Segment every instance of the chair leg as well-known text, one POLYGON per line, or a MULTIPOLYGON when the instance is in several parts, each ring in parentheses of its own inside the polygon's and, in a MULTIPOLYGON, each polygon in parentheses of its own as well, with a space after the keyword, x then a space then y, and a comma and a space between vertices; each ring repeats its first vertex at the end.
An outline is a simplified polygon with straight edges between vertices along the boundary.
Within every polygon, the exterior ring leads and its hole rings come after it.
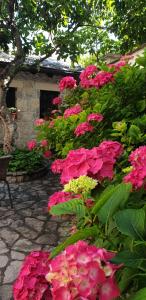
POLYGON ((9 184, 7 180, 5 180, 5 182, 7 186, 9 197, 11 208, 13 208, 13 204, 11 195, 10 188, 9 184))

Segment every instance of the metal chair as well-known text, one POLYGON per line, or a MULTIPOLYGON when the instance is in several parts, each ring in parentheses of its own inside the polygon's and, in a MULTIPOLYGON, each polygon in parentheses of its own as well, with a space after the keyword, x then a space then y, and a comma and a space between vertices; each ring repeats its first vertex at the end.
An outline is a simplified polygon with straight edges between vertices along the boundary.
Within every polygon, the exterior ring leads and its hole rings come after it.
POLYGON ((10 190, 9 184, 6 178, 7 174, 7 171, 9 163, 12 157, 10 156, 12 155, 6 155, 8 156, 4 156, 0 157, 0 181, 4 181, 6 183, 8 191, 9 198, 10 202, 11 208, 13 208, 13 204, 10 190))

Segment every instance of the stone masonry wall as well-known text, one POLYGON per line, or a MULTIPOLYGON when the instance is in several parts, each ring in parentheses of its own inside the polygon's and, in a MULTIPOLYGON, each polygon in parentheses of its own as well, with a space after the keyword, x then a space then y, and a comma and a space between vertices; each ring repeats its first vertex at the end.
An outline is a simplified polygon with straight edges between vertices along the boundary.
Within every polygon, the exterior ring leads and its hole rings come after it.
MULTIPOLYGON (((17 122, 16 120, 17 128, 17 137, 16 144, 19 148, 25 146, 27 141, 35 137, 35 134, 33 126, 34 120, 39 117, 40 111, 40 90, 53 91, 59 91, 58 84, 60 77, 54 76, 50 78, 45 74, 32 74, 28 72, 21 72, 15 77, 10 86, 16 88, 16 96, 17 118, 17 122)), ((0 144, 2 143, 3 137, 3 129, 0 123, 0 144)))

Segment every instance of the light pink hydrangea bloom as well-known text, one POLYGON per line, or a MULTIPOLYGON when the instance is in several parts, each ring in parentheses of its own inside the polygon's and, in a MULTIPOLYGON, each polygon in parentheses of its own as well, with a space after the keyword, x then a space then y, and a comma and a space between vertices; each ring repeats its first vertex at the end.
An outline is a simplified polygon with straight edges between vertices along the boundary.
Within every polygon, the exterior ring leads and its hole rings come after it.
POLYGON ((64 118, 67 118, 73 115, 79 114, 82 110, 81 106, 78 104, 74 106, 65 110, 64 113, 64 118))
POLYGON ((48 142, 45 138, 44 140, 41 140, 40 145, 43 147, 47 147, 48 146, 48 142))
POLYGON ((96 113, 92 113, 88 115, 87 119, 88 123, 90 121, 94 121, 101 122, 103 119, 103 115, 101 114, 96 113))
POLYGON ((50 270, 46 276, 46 278, 51 285, 51 292, 54 300, 73 300, 77 299, 88 300, 112 300, 116 298, 120 295, 120 291, 115 281, 114 275, 119 266, 118 267, 108 261, 108 260, 114 256, 114 254, 96 246, 90 245, 83 241, 79 241, 75 244, 67 247, 63 252, 53 259, 50 263, 50 270))
POLYGON ((44 124, 45 122, 45 120, 41 118, 40 119, 36 119, 34 122, 35 126, 40 126, 44 124))

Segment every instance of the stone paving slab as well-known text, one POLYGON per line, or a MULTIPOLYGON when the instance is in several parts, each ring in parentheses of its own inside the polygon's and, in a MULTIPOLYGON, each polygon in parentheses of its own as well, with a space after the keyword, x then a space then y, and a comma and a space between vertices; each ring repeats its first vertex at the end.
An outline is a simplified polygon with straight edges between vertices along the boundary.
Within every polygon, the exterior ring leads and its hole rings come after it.
POLYGON ((51 250, 61 241, 65 239, 68 234, 69 226, 70 222, 67 220, 63 220, 59 218, 49 216, 47 208, 48 196, 61 188, 59 184, 58 178, 49 172, 47 176, 39 180, 16 184, 10 184, 11 191, 14 205, 14 209, 10 209, 8 195, 3 183, 0 183, 0 205, 1 203, 0 212, 0 300, 13 300, 12 295, 12 286, 18 274, 25 256, 32 250, 51 250))

